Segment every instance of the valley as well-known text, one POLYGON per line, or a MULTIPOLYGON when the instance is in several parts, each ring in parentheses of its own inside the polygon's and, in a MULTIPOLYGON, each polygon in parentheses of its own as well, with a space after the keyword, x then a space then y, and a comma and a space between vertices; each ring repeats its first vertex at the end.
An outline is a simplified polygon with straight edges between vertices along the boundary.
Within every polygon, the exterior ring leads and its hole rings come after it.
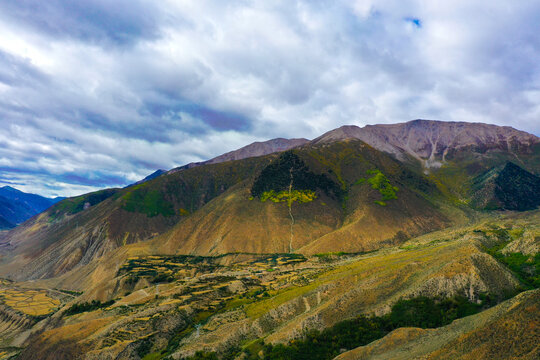
MULTIPOLYGON (((308 257, 286 254, 265 255, 247 254, 227 254, 212 257, 196 256, 162 256, 154 255, 131 257, 115 273, 112 304, 67 315, 70 306, 76 302, 68 292, 52 294, 59 300, 49 300, 50 312, 33 327, 28 326, 16 331, 32 345, 26 348, 10 349, 24 359, 37 353, 43 358, 51 358, 60 351, 67 359, 83 349, 96 358, 179 358, 193 356, 197 351, 225 353, 233 346, 241 349, 260 339, 269 344, 286 342, 302 336, 309 329, 324 329, 346 319, 363 314, 384 315, 398 299, 422 296, 448 298, 461 293, 473 302, 488 294, 496 304, 515 294, 538 285, 491 256, 490 249, 508 250, 510 255, 517 250, 530 254, 537 253, 540 239, 540 212, 499 217, 490 216, 475 224, 440 231, 409 240, 401 245, 363 254, 327 253, 308 257)), ((30 283, 16 284, 4 281, 2 296, 3 306, 30 318, 46 309, 37 300, 46 298, 45 293, 36 289, 26 290, 30 283), (28 303, 13 302, 4 293, 28 303), (18 291, 8 290, 17 287, 18 291)), ((527 301, 538 300, 538 291, 527 292, 527 301)))
POLYGON ((308 352, 320 359, 468 358, 470 351, 496 358, 534 359, 538 356, 540 281, 539 138, 513 129, 481 124, 444 123, 418 120, 390 126, 336 129, 312 141, 297 139, 257 143, 212 161, 162 171, 128 187, 103 190, 63 200, 0 237, 0 359, 303 359, 308 352), (497 345, 518 342, 518 347, 497 345))

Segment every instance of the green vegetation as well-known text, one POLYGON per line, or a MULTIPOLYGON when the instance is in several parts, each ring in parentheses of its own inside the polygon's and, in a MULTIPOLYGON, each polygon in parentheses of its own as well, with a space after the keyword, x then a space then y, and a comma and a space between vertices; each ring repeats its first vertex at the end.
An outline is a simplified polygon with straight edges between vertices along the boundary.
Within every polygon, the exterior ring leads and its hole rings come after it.
POLYGON ((375 169, 376 170, 370 170, 366 173, 373 175, 372 177, 367 179, 367 182, 371 185, 373 189, 378 190, 382 197, 382 201, 377 200, 375 203, 385 207, 386 205, 385 201, 392 200, 397 198, 396 192, 399 191, 397 187, 391 185, 387 177, 379 170, 375 169))
POLYGON ((342 252, 329 252, 325 253, 320 253, 313 255, 318 258, 320 262, 325 262, 325 263, 334 261, 339 260, 340 257, 344 256, 351 255, 350 253, 342 252))
POLYGON ((293 190, 289 192, 288 190, 281 191, 277 193, 273 190, 265 191, 261 196, 261 201, 264 202, 268 200, 276 203, 281 202, 287 202, 289 208, 295 200, 300 203, 305 203, 313 201, 317 197, 314 191, 308 190, 293 190))
POLYGON ((116 194, 118 190, 116 189, 107 189, 103 190, 80 196, 63 200, 57 204, 53 208, 53 214, 57 215, 64 214, 68 214, 72 215, 82 211, 87 207, 90 207, 96 205, 112 196, 116 194))
POLYGON ((124 201, 122 207, 126 211, 143 213, 149 217, 161 215, 166 217, 175 215, 175 213, 173 205, 165 199, 164 194, 155 189, 151 189, 143 184, 135 187, 132 190, 127 192, 123 197, 124 201))
POLYGON ((494 247, 486 249, 487 252, 510 269, 527 289, 540 288, 540 253, 535 253, 537 254, 529 256, 521 253, 511 253, 503 254, 501 250, 505 247, 507 243, 503 243, 494 247))
POLYGON ((140 341, 137 347, 136 351, 138 356, 145 359, 149 360, 149 356, 144 356, 146 355, 150 352, 153 346, 152 340, 148 339, 142 339, 144 340, 140 341))
MULTIPOLYGON (((322 360, 331 359, 338 355, 344 349, 348 350, 367 344, 384 336, 394 329, 401 327, 410 327, 433 328, 445 325, 458 318, 475 314, 485 307, 493 305, 493 302, 472 303, 466 298, 458 296, 453 298, 447 299, 420 297, 407 300, 399 300, 392 308, 391 312, 384 316, 361 316, 355 319, 343 321, 321 332, 314 330, 308 331, 302 339, 295 339, 286 344, 271 345, 260 342, 255 346, 251 343, 243 349, 230 349, 226 354, 207 353, 199 352, 188 360, 211 359, 233 359, 245 352, 244 359, 252 360, 259 359, 258 349, 262 347, 264 360, 282 360, 309 359, 322 360)), ((491 299, 487 296, 482 299, 491 299)))
POLYGON ((93 300, 90 302, 80 303, 72 305, 71 307, 66 310, 65 314, 68 315, 72 315, 84 312, 86 312, 108 307, 114 304, 114 300, 111 300, 103 303, 100 301, 93 300))
POLYGON ((366 183, 366 179, 362 177, 362 178, 359 179, 352 184, 355 185, 360 185, 364 183, 365 181, 366 183))
POLYGON ((251 191, 252 196, 262 198, 264 193, 272 191, 278 194, 284 191, 288 191, 290 186, 297 190, 314 192, 319 189, 328 195, 340 199, 344 196, 344 192, 338 184, 333 181, 325 174, 316 174, 311 171, 300 157, 291 151, 286 151, 280 157, 263 169, 253 184, 251 191))
POLYGON ((522 211, 536 209, 540 204, 540 177, 532 174, 511 162, 507 162, 504 168, 495 179, 495 197, 500 201, 502 209, 515 210, 522 211))
POLYGON ((66 294, 67 294, 75 296, 78 296, 83 294, 83 292, 74 291, 61 289, 56 288, 52 289, 66 294))
POLYGON ((159 274, 154 278, 153 278, 151 282, 155 284, 160 283, 169 283, 175 281, 175 279, 173 276, 164 274, 159 274))

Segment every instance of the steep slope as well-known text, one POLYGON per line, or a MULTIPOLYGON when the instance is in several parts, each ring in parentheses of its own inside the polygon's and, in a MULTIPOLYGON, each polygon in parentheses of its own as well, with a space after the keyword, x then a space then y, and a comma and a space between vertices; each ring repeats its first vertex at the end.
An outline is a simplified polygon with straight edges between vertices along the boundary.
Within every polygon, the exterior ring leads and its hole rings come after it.
POLYGON ((537 176, 523 169, 514 163, 509 162, 503 167, 498 167, 476 178, 473 182, 473 193, 472 204, 477 207, 484 209, 493 209, 516 210, 521 211, 534 209, 540 205, 540 177, 537 176))
POLYGON ((172 172, 180 170, 208 164, 215 164, 229 161, 238 160, 254 157, 262 156, 291 149, 302 145, 310 141, 304 138, 294 139, 276 138, 262 142, 255 142, 239 149, 218 156, 209 160, 201 162, 191 163, 171 170, 172 172))
POLYGON ((205 206, 157 240, 167 252, 207 255, 234 252, 261 252, 266 253, 295 251, 310 253, 333 251, 357 252, 371 250, 403 241, 409 237, 446 226, 450 221, 425 198, 429 195, 437 197, 437 188, 421 176, 403 167, 399 162, 358 140, 321 145, 309 145, 283 153, 260 172, 257 178, 248 180, 234 187, 205 206))
POLYGON ((93 259, 103 257, 113 249, 132 243, 147 240, 165 232, 175 224, 181 221, 232 186, 257 173, 270 160, 266 158, 252 158, 230 163, 214 164, 169 174, 138 185, 123 189, 109 189, 65 200, 55 205, 39 216, 28 221, 5 235, 1 240, 0 277, 10 274, 16 279, 31 279, 57 276, 77 266, 87 264, 93 259))
MULTIPOLYGON (((325 329, 345 320, 364 314, 384 315, 401 298, 422 296, 446 298, 461 294, 474 302, 488 293, 495 301, 524 286, 509 269, 485 252, 485 247, 501 246, 510 232, 517 242, 523 234, 531 232, 538 236, 538 211, 494 219, 468 227, 444 230, 409 241, 404 245, 355 256, 327 255, 307 258, 297 255, 274 255, 256 256, 241 254, 212 257, 196 257, 133 253, 117 266, 100 262, 100 266, 109 267, 102 277, 112 276, 110 292, 102 292, 100 300, 115 299, 115 304, 71 314, 65 313, 72 303, 20 337, 21 359, 46 358, 61 354, 70 359, 137 359, 146 356, 162 359, 170 355, 176 358, 192 355, 197 351, 217 351, 223 356, 230 348, 254 346, 258 354, 262 339, 266 344, 286 343, 315 329, 325 329)), ((485 338, 475 343, 496 346, 498 339, 520 340, 511 333, 501 337, 485 338)), ((475 320, 471 328, 458 327, 448 333, 454 339, 479 325, 475 320)), ((94 298, 95 293, 90 289, 77 300, 83 304, 94 298)), ((534 334, 528 334, 523 343, 529 346, 534 334)), ((531 316, 515 318, 528 324, 531 316)), ((522 308, 528 309, 539 298, 533 299, 522 308)), ((140 249, 141 244, 133 244, 124 248, 140 249)), ((501 319, 503 324, 518 312, 501 319)), ((441 330, 417 330, 427 333, 441 330)), ((537 316, 536 308, 528 315, 537 316)), ((431 343, 421 344, 425 349, 431 343)), ((490 321, 498 317, 489 315, 490 321)))
MULTIPOLYGON (((167 173, 151 180, 125 189, 111 189, 65 200, 54 206, 41 216, 6 234, 1 243, 0 275, 10 275, 18 279, 30 279, 54 277, 105 256, 114 249, 129 244, 156 238, 148 247, 169 254, 217 254, 229 252, 298 252, 308 254, 338 251, 352 252, 369 251, 402 242, 408 238, 450 225, 456 207, 463 209, 471 195, 469 190, 457 194, 449 189, 446 182, 458 179, 460 185, 469 184, 479 169, 470 170, 463 154, 468 154, 483 166, 489 162, 475 159, 480 152, 501 154, 494 163, 521 150, 521 158, 534 160, 536 137, 511 129, 480 124, 444 123, 428 121, 414 121, 409 123, 371 128, 370 135, 386 130, 396 149, 406 138, 410 145, 435 140, 425 134, 439 134, 439 144, 452 144, 441 150, 436 145, 429 154, 438 160, 441 155, 448 163, 426 175, 414 164, 401 161, 357 139, 350 139, 350 133, 365 130, 352 127, 336 130, 337 137, 330 141, 328 135, 307 144, 304 139, 292 140, 279 139, 252 145, 223 157, 218 161, 296 146, 288 152, 298 159, 297 165, 275 166, 283 159, 282 155, 274 154, 195 167, 167 173), (458 175, 447 176, 450 165, 458 167, 458 175), (406 132, 405 138, 397 135, 399 128, 406 132), (504 151, 499 152, 502 143, 504 139, 504 151), (469 134, 478 131, 476 138, 469 134)), ((421 156, 421 145, 414 146, 416 152, 408 153, 402 148, 404 156, 421 156)))
POLYGON ((313 140, 312 143, 322 143, 351 138, 359 139, 382 151, 388 152, 400 159, 411 157, 420 161, 427 168, 438 168, 447 161, 465 156, 470 158, 471 154, 484 154, 502 152, 515 156, 532 152, 534 146, 540 143, 540 138, 528 133, 508 127, 480 123, 450 122, 427 120, 414 120, 409 122, 393 124, 368 125, 362 128, 355 126, 345 126, 331 131, 313 140))
MULTIPOLYGON (((538 148, 533 138, 507 135, 511 146, 485 145, 490 136, 480 134, 478 143, 459 146, 422 158, 419 144, 414 151, 384 152, 356 137, 344 136, 332 140, 308 143, 280 153, 185 168, 124 189, 110 189, 67 199, 5 234, 0 238, 0 275, 23 283, 0 280, 0 326, 0 353, 20 353, 20 359, 44 358, 97 359, 183 358, 200 350, 224 353, 235 347, 254 347, 257 355, 263 349, 261 343, 285 343, 312 330, 322 330, 362 314, 386 314, 400 298, 465 296, 470 302, 486 298, 497 301, 538 283, 539 210, 520 212, 476 212, 467 201, 457 202, 442 177, 472 185, 479 174, 516 156, 526 169, 534 168, 538 148), (460 212, 470 216, 466 225, 456 223, 454 215, 460 212), (35 317, 36 309, 47 310, 46 314, 35 317), (434 161, 443 162, 438 169, 434 161)), ((520 332, 512 317, 537 330, 538 292, 521 306, 521 299, 467 326, 425 331, 416 329, 388 335, 387 342, 376 349, 382 354, 393 354, 392 341, 402 337, 423 354, 465 356, 467 348, 496 357, 496 342, 521 344, 527 349, 536 335, 520 332), (499 337, 506 324, 513 334, 499 337), (440 346, 430 347, 422 342, 428 338, 440 346), (413 334, 435 334, 421 340, 413 334), (533 317, 523 311, 532 308, 533 317), (448 338, 453 346, 442 344, 448 338)), ((509 165, 492 172, 502 174, 505 205, 522 201, 522 190, 535 176, 509 165)), ((457 195, 472 197, 470 189, 457 195)))
POLYGON ((0 230, 4 230, 12 228, 16 226, 10 222, 4 218, 4 217, 0 215, 0 230))
POLYGON ((457 320, 451 324, 441 328, 435 329, 401 328, 394 331, 385 337, 370 344, 347 352, 335 358, 335 360, 359 360, 370 359, 377 360, 390 359, 395 360, 424 359, 428 360, 443 359, 459 359, 464 360, 487 359, 515 359, 532 360, 540 358, 540 350, 538 346, 538 340, 540 336, 540 289, 523 293, 493 308, 479 314, 457 320))
POLYGON ((540 174, 540 138, 528 133, 511 128, 479 123, 449 122, 426 120, 416 120, 404 123, 377 125, 369 125, 362 128, 354 126, 345 126, 329 132, 314 140, 313 143, 324 143, 346 138, 358 138, 380 150, 386 152, 426 173, 442 192, 456 205, 469 203, 474 195, 472 179, 496 167, 501 166, 510 161, 515 163, 534 174, 540 174))

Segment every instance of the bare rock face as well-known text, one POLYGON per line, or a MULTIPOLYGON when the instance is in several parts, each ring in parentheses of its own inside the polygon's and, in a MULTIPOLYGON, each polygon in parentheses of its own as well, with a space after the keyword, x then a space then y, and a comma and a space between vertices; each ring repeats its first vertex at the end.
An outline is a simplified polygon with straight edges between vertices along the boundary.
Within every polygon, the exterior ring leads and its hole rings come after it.
POLYGON ((495 150, 506 151, 512 153, 520 153, 530 151, 530 147, 540 142, 540 137, 506 126, 500 126, 478 123, 432 121, 434 120, 414 120, 405 123, 391 124, 368 125, 362 128, 355 126, 344 126, 329 132, 313 140, 313 143, 321 143, 337 141, 352 138, 360 139, 377 149, 394 155, 399 159, 411 157, 421 161, 425 167, 438 167, 463 150, 470 149, 480 153, 495 150))

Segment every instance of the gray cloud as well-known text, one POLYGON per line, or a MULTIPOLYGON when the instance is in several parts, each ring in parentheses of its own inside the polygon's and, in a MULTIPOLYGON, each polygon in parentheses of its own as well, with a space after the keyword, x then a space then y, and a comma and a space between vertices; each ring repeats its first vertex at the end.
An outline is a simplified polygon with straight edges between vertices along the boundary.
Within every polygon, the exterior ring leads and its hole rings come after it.
POLYGON ((68 1, 58 0, 41 1, 35 0, 20 0, 0 3, 0 12, 4 14, 3 20, 13 24, 22 24, 36 32, 45 33, 50 37, 71 39, 111 46, 128 45, 143 38, 153 39, 159 35, 160 20, 164 14, 149 1, 125 0, 117 0, 113 2, 105 0, 68 1))
POLYGON ((168 168, 214 156, 254 141, 277 137, 314 137, 340 125, 396 122, 419 118, 485 122, 512 126, 540 135, 540 43, 537 20, 540 16, 540 4, 532 0, 509 5, 503 1, 485 3, 478 1, 429 2, 413 1, 288 1, 266 2, 236 1, 221 2, 209 1, 87 1, 83 2, 26 0, 0 3, 0 137, 0 183, 16 184, 23 189, 54 195, 70 195, 103 187, 121 186, 141 178, 157 168, 168 168))

